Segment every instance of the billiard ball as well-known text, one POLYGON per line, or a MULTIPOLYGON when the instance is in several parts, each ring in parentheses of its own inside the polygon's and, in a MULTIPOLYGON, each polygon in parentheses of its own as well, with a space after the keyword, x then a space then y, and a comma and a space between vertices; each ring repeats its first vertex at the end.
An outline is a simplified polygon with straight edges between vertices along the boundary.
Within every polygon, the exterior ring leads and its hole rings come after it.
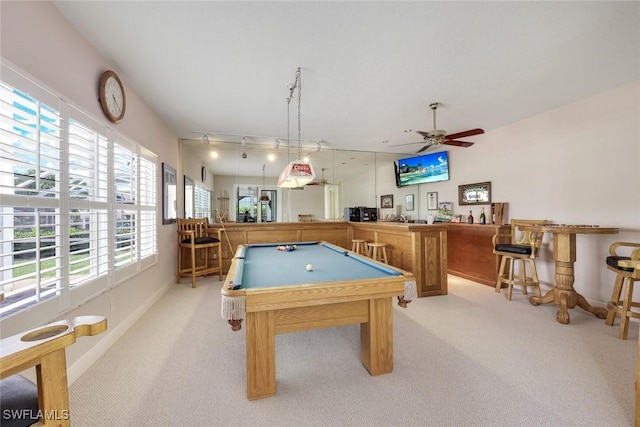
POLYGON ((306 266, 306 270, 308 271, 312 271, 313 269, 313 268, 312 264, 307 264, 306 266))

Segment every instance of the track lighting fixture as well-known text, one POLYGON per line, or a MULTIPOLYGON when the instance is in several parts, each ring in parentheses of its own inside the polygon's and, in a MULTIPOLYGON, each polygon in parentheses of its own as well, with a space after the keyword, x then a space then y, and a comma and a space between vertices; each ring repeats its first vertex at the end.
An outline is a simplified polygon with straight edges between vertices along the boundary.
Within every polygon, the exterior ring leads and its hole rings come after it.
POLYGON ((246 142, 246 138, 247 137, 243 136, 241 141, 241 145, 242 147, 246 147, 247 141, 246 142))
POLYGON ((276 138, 274 141, 273 148, 277 150, 279 148, 280 142, 279 138, 276 138))
POLYGON ((248 157, 245 150, 244 152, 243 150, 242 158, 245 159, 248 157))
POLYGON ((205 145, 209 145, 210 141, 209 142, 209 137, 207 133, 204 133, 203 137, 203 141, 205 145))

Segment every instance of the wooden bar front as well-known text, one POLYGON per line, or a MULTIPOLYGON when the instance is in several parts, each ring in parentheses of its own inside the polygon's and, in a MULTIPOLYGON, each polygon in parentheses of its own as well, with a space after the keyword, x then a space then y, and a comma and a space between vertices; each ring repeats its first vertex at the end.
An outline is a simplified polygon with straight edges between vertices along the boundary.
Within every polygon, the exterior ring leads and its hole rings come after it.
POLYGON ((361 238, 371 242, 385 243, 390 265, 414 273, 419 297, 447 294, 447 225, 435 225, 375 222, 367 223, 345 222, 314 221, 310 222, 265 223, 224 223, 222 227, 220 223, 211 224, 213 228, 223 228, 222 237, 223 271, 227 272, 236 249, 241 244, 281 242, 325 241, 351 250, 351 240, 361 238))
POLYGON ((506 235, 510 234, 510 225, 475 224, 457 223, 449 223, 447 235, 448 241, 447 251, 448 259, 448 273, 490 286, 495 287, 501 257, 493 254, 492 238, 496 233, 506 235))

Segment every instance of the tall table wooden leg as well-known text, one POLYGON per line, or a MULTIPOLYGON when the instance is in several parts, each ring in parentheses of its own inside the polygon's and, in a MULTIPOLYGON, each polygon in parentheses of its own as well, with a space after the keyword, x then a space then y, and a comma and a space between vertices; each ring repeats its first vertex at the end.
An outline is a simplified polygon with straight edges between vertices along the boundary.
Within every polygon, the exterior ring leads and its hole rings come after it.
POLYGON ((576 307, 576 305, 585 310, 592 313, 598 317, 604 319, 607 313, 606 309, 592 306, 588 303, 584 297, 576 292, 574 288, 575 275, 574 274, 574 264, 576 260, 576 233, 553 233, 553 250, 555 265, 555 275, 556 287, 550 291, 542 298, 531 296, 529 300, 531 304, 536 305, 553 301, 557 305, 559 309, 556 316, 558 322, 564 324, 570 324, 570 316, 568 310, 576 307))

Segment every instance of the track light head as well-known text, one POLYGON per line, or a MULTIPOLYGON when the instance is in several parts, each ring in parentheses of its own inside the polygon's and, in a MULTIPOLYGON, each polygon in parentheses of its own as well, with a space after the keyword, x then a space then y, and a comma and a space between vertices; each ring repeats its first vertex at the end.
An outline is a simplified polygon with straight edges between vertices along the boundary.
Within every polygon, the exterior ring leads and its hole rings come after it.
POLYGON ((210 142, 209 137, 207 133, 206 132, 203 136, 203 141, 205 145, 209 145, 210 142))
POLYGON ((246 138, 247 137, 243 136, 241 141, 241 145, 242 147, 246 147, 247 141, 246 142, 246 138))
POLYGON ((276 138, 274 141, 273 148, 277 150, 279 148, 280 142, 279 138, 276 138))
POLYGON ((242 158, 245 159, 248 157, 246 153, 246 151, 244 151, 242 155, 242 158))

